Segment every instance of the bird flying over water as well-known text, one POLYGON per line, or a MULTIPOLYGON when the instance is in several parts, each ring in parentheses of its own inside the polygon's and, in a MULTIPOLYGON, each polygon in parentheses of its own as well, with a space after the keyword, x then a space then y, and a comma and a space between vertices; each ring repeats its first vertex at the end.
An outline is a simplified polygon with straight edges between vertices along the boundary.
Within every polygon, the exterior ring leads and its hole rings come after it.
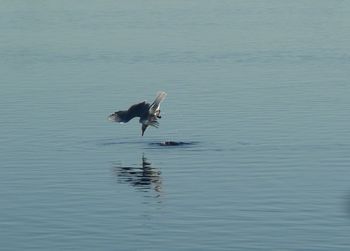
POLYGON ((145 101, 131 106, 128 110, 121 110, 114 113, 108 116, 108 119, 112 121, 122 123, 126 123, 135 117, 140 117, 139 121, 142 125, 142 137, 144 133, 148 126, 152 126, 158 128, 159 124, 160 123, 156 120, 161 118, 160 113, 160 104, 165 98, 167 94, 163 91, 159 91, 156 96, 154 101, 151 105, 145 101))

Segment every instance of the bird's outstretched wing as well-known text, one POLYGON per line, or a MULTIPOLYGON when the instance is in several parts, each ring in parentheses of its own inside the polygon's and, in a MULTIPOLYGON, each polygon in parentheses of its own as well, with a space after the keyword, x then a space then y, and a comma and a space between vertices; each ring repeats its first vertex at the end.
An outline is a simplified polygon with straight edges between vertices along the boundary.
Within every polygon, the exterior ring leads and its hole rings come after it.
POLYGON ((153 116, 157 115, 158 112, 159 114, 160 107, 160 103, 164 100, 167 95, 164 91, 159 91, 157 94, 155 99, 153 103, 150 105, 149 112, 150 115, 155 115, 153 116))
POLYGON ((108 116, 108 119, 115 122, 123 123, 127 123, 127 122, 135 117, 142 117, 144 113, 148 111, 150 106, 149 104, 144 101, 144 102, 139 103, 131 106, 128 110, 124 110, 118 111, 108 116))

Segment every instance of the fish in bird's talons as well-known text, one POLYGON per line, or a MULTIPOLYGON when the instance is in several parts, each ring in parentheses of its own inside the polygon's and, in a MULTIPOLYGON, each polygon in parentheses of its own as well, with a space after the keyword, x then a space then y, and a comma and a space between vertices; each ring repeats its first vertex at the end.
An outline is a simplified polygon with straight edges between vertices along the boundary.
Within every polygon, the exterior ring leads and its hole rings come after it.
POLYGON ((155 101, 151 104, 144 102, 146 101, 131 106, 128 110, 123 110, 115 112, 107 117, 112 121, 122 123, 126 123, 135 117, 140 117, 139 121, 142 125, 141 130, 141 135, 143 136, 145 131, 149 125, 158 128, 159 124, 160 123, 156 120, 161 118, 160 113, 160 104, 165 98, 167 94, 163 91, 159 91, 156 96, 155 101))

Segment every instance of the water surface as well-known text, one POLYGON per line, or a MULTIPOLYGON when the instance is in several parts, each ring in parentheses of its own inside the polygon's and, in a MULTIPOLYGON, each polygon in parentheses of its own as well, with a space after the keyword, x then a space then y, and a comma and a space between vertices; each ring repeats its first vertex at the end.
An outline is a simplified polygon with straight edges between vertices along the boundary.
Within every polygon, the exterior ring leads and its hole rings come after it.
POLYGON ((77 3, 69 1, 2 1, 0 11, 0 70, 1 80, 0 103, 0 160, 0 244, 4 250, 262 250, 348 250, 350 243, 350 156, 349 84, 350 48, 350 4, 345 1, 175 1, 105 1, 77 3), (141 128, 136 120, 124 125, 107 122, 107 115, 144 99, 151 101, 159 89, 169 93, 163 105, 159 129, 149 128, 141 138, 141 128), (177 146, 161 146, 166 141, 190 143, 177 146))

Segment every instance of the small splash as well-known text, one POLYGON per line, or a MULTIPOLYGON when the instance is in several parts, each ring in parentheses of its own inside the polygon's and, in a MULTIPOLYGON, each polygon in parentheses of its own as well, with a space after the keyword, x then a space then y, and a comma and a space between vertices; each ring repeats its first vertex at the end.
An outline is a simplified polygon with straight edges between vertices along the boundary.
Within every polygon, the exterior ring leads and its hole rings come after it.
POLYGON ((166 146, 184 146, 193 145, 197 142, 191 142, 175 141, 164 141, 162 142, 158 142, 150 143, 151 145, 166 146))

